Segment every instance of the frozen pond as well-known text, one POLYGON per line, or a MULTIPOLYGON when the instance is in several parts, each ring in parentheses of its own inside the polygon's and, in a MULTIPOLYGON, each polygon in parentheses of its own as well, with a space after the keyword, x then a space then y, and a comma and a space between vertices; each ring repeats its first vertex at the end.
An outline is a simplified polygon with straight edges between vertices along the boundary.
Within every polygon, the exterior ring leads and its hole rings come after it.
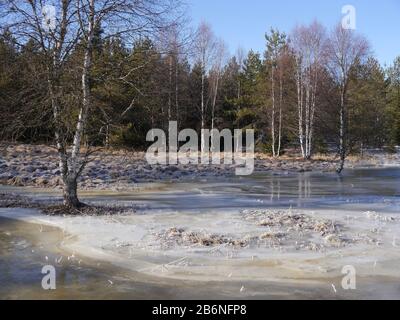
MULTIPOLYGON (((10 220, 0 220, 1 229, 0 244, 9 253, 0 260, 0 269, 16 265, 28 265, 37 260, 44 264, 43 256, 80 254, 87 262, 86 269, 75 271, 73 263, 64 265, 63 272, 71 275, 65 287, 93 287, 88 297, 115 297, 138 298, 138 294, 150 298, 198 298, 304 298, 400 298, 400 274, 397 267, 400 262, 400 214, 400 168, 377 169, 367 168, 346 171, 340 178, 334 173, 260 174, 244 178, 233 177, 177 183, 161 183, 144 185, 134 192, 84 192, 81 196, 86 202, 133 205, 137 208, 137 214, 130 216, 102 217, 45 217, 32 210, 0 209, 1 216, 16 218, 41 225, 58 227, 64 230, 63 236, 39 256, 21 255, 18 241, 30 241, 21 231, 18 240, 12 240, 4 233, 10 225, 10 220), (278 216, 301 219, 313 226, 323 223, 339 226, 320 234, 311 229, 306 232, 292 232, 285 226, 280 229, 283 220, 267 228, 247 217, 254 212, 263 217, 278 216), (344 291, 340 289, 342 266, 354 265, 358 274, 358 288, 354 291, 344 291), (191 239, 200 234, 219 234, 220 245, 201 247, 191 239), (228 242, 248 241, 245 248, 228 246, 228 242), (270 234, 276 236, 283 230, 282 238, 269 241, 270 234), (207 285, 208 296, 196 283, 207 285), (103 285, 107 287, 108 295, 101 295, 103 285), (141 293, 132 289, 140 282, 141 293), (122 281, 113 279, 117 273, 122 281)), ((3 273, 0 282, 7 284, 19 279, 14 297, 24 297, 25 290, 38 275, 22 271, 14 273, 3 273)), ((57 191, 24 188, 0 187, 1 191, 12 191, 45 199, 60 197, 57 191)), ((41 238, 44 234, 39 234, 33 229, 28 234, 41 238)), ((28 250, 40 249, 37 244, 31 243, 28 250)), ((60 286, 56 291, 62 296, 66 289, 60 286)), ((44 295, 38 281, 38 295, 44 295)), ((0 297, 10 297, 2 290, 0 297)))
MULTIPOLYGON (((341 177, 334 173, 319 173, 279 174, 275 175, 270 173, 259 174, 248 177, 239 177, 211 179, 201 179, 195 182, 167 183, 158 183, 142 185, 138 192, 111 191, 81 192, 81 196, 85 201, 125 204, 135 203, 145 205, 148 209, 157 210, 157 209, 195 211, 207 211, 215 209, 221 210, 276 207, 285 208, 304 208, 308 209, 325 208, 350 208, 356 203, 358 209, 377 210, 396 213, 400 211, 400 167, 395 168, 363 169, 346 170, 341 177)), ((49 198, 60 197, 60 191, 46 190, 5 186, 0 186, 0 190, 21 193, 45 199, 49 198)))

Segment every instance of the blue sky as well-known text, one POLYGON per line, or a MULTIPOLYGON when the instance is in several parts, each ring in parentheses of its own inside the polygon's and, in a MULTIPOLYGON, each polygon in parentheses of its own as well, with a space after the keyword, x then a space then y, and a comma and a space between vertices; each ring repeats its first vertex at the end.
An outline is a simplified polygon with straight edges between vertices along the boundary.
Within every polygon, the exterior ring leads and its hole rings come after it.
POLYGON ((374 53, 381 63, 390 65, 396 57, 400 55, 400 0, 350 0, 344 1, 334 0, 199 0, 186 0, 190 7, 189 12, 194 26, 203 21, 210 23, 216 35, 224 39, 233 54, 239 46, 247 50, 251 49, 261 52, 265 48, 264 34, 272 27, 289 33, 296 24, 312 22, 315 18, 329 29, 341 20, 342 15, 341 10, 344 5, 352 5, 356 8, 357 24, 357 31, 363 34, 370 42, 374 53))

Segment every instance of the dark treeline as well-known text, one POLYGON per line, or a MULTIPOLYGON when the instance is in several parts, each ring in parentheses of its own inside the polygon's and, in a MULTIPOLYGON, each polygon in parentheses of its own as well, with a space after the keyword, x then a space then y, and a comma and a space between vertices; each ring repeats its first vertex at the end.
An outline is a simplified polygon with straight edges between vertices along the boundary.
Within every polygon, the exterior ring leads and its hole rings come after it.
MULTIPOLYGON (((331 59, 335 36, 340 37, 340 31, 334 30, 330 36, 320 24, 297 27, 289 36, 273 29, 266 34, 266 49, 262 56, 252 50, 246 54, 240 49, 233 57, 228 57, 223 42, 215 37, 208 25, 202 24, 194 34, 182 36, 174 27, 154 37, 143 37, 128 45, 118 36, 104 37, 101 26, 96 29, 93 50, 93 64, 90 74, 90 82, 93 100, 83 142, 99 146, 125 147, 143 149, 147 147, 146 134, 152 128, 168 129, 168 121, 177 121, 179 129, 194 128, 200 132, 201 128, 256 129, 257 150, 279 156, 289 147, 295 147, 308 159, 314 153, 340 149, 341 131, 341 90, 345 89, 344 131, 346 135, 346 152, 358 152, 365 147, 392 147, 400 143, 400 56, 390 68, 384 69, 370 53, 367 44, 354 42, 349 50, 360 51, 348 61, 345 79, 336 75, 341 66, 331 59)), ((11 31, 5 30, 0 39, 0 78, 1 138, 8 141, 53 143, 54 137, 54 124, 48 92, 45 67, 40 46, 31 39, 21 44, 11 31)), ((81 47, 77 45, 69 56, 60 78, 63 85, 62 104, 70 109, 71 129, 78 111, 82 93, 80 67, 82 59, 81 47)), ((63 124, 68 133, 69 120, 64 118, 63 124)))

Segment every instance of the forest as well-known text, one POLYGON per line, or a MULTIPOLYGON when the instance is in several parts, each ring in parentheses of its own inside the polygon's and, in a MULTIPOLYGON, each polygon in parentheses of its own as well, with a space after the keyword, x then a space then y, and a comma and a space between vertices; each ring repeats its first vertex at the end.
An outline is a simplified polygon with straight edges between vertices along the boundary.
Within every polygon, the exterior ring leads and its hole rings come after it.
POLYGON ((2 3, 2 24, 0 42, 0 106, 1 110, 0 133, 2 141, 56 144, 65 173, 70 170, 75 180, 86 164, 86 156, 79 160, 82 147, 126 148, 145 151, 149 144, 146 140, 146 133, 153 128, 167 129, 170 121, 177 121, 178 129, 191 128, 199 132, 203 129, 251 129, 255 131, 256 151, 278 157, 284 154, 296 154, 307 160, 317 153, 336 154, 340 161, 337 171, 342 172, 346 156, 361 153, 367 148, 383 148, 392 152, 400 142, 400 56, 389 66, 382 66, 374 56, 373 49, 366 38, 355 30, 347 29, 340 22, 331 31, 316 20, 310 24, 294 26, 289 34, 273 28, 265 32, 265 50, 261 53, 240 48, 232 55, 223 40, 214 33, 210 24, 203 22, 196 28, 192 28, 185 14, 184 5, 176 0, 134 2, 130 1, 63 1, 55 8, 58 15, 53 19, 44 15, 40 2, 34 1, 29 5, 13 0, 2 3))
MULTIPOLYGON (((348 138, 346 143, 348 152, 359 152, 365 147, 392 147, 400 143, 400 56, 389 68, 380 65, 366 40, 360 35, 344 31, 339 27, 330 31, 316 21, 310 25, 298 25, 288 34, 272 29, 265 33, 265 52, 245 51, 240 48, 231 56, 224 42, 214 34, 211 26, 204 22, 194 31, 186 25, 173 24, 150 35, 139 36, 130 42, 117 34, 110 36, 99 22, 96 26, 93 37, 93 59, 89 74, 89 80, 92 99, 89 122, 85 129, 84 142, 99 146, 143 149, 147 148, 146 133, 153 128, 168 128, 168 121, 178 121, 178 128, 256 129, 257 150, 279 157, 287 148, 298 147, 304 158, 310 158, 313 153, 339 150, 341 137, 341 116, 348 138), (346 106, 341 114, 341 99, 346 106)), ((0 40, 0 102, 1 114, 0 131, 2 140, 34 143, 39 142, 53 143, 54 139, 54 122, 47 84, 47 72, 43 57, 46 53, 34 39, 21 36, 11 28, 3 28, 0 40)), ((66 139, 72 139, 72 128, 81 100, 81 70, 84 41, 81 37, 65 58, 58 79, 62 87, 61 105, 70 111, 64 122, 66 139)))

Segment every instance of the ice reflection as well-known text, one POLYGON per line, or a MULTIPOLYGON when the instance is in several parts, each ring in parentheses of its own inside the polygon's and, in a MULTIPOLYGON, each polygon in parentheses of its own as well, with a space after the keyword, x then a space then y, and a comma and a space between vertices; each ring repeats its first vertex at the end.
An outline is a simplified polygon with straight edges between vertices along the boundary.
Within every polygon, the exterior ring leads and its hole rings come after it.
POLYGON ((301 199, 306 199, 310 198, 312 193, 311 188, 311 184, 310 179, 308 175, 298 176, 298 198, 301 199))
MULTIPOLYGON (((177 183, 160 183, 148 188, 143 192, 120 192, 94 191, 82 192, 81 196, 84 200, 99 203, 113 203, 143 206, 151 210, 170 210, 177 211, 184 210, 196 212, 224 209, 228 210, 233 209, 265 207, 289 207, 293 206, 304 208, 336 208, 340 206, 348 206, 352 204, 365 204, 366 210, 381 210, 386 208, 392 212, 400 212, 400 168, 390 168, 372 169, 346 170, 343 175, 339 176, 335 173, 314 173, 310 172, 286 174, 257 173, 249 177, 211 178, 204 180, 184 181, 177 183)), ((0 189, 6 189, 13 192, 21 192, 42 198, 54 198, 54 192, 46 191, 29 190, 25 188, 13 188, 1 186, 0 189)))

